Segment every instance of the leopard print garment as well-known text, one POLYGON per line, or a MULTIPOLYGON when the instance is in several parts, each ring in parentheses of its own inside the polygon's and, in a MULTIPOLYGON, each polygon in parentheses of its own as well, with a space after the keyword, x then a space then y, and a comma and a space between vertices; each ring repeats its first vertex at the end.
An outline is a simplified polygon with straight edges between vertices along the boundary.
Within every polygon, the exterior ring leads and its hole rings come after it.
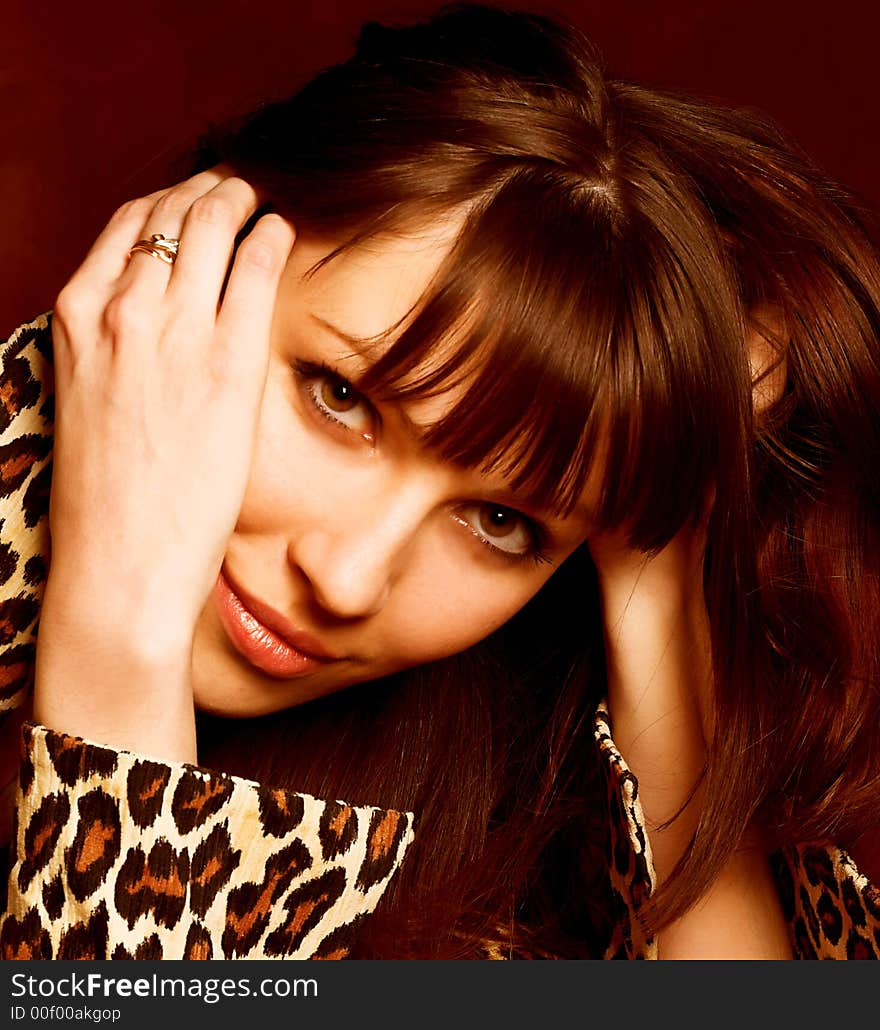
POLYGON ((610 824, 608 864, 611 891, 614 931, 605 951, 605 959, 657 959, 657 941, 646 933, 638 918, 639 910, 656 886, 650 843, 644 827, 644 817, 638 795, 638 782, 612 741, 607 707, 604 703, 599 706, 594 719, 594 735, 601 753, 605 760, 603 764, 607 777, 610 824))
MULTIPOLYGON (((360 922, 372 911, 404 856, 413 834, 413 815, 323 800, 187 765, 161 762, 26 724, 12 838, 6 912, 0 919, 0 954, 5 958, 122 958, 345 957, 360 922)), ((48 503, 51 474, 53 387, 50 316, 43 316, 13 333, 0 356, 0 716, 24 704, 32 681, 37 620, 48 558, 48 503)), ((846 852, 832 846, 806 845, 773 855, 774 872, 798 958, 880 958, 880 891, 861 876, 846 852)), ((616 925, 605 958, 656 959, 658 943, 643 930, 638 913, 656 884, 636 779, 613 744, 606 707, 600 705, 594 720, 595 738, 606 769, 610 826, 608 864, 616 925)), ((502 950, 487 949, 486 958, 507 958, 502 950)))
POLYGON ((0 361, 0 585, 0 715, 23 705, 29 688, 35 656, 36 623, 46 575, 49 546, 47 513, 51 479, 52 427, 54 420, 54 381, 51 338, 48 316, 44 315, 16 331, 4 345, 0 361))
POLYGON ((111 959, 200 958, 343 958, 360 921, 375 907, 412 837, 410 814, 325 801, 182 764, 156 762, 28 724, 25 735, 15 847, 17 858, 10 875, 10 905, 0 931, 3 958, 111 959))

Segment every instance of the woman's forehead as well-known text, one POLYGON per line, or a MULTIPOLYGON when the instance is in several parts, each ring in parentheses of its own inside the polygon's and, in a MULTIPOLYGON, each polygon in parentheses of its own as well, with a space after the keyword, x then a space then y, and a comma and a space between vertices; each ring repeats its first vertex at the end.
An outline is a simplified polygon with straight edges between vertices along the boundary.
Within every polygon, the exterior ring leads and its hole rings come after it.
MULTIPOLYGON (((302 235, 296 242, 280 285, 277 314, 283 332, 295 339, 304 335, 330 345, 329 353, 339 371, 357 381, 382 357, 413 322, 435 286, 440 271, 460 235, 462 219, 451 217, 405 234, 370 237, 354 246, 339 249, 339 244, 302 235)), ((415 398, 406 407, 414 430, 426 431, 458 405, 477 369, 485 363, 486 348, 481 348, 468 360, 456 362, 455 377, 445 377, 437 389, 415 398)), ((429 373, 451 357, 471 328, 467 315, 432 338, 412 372, 416 376, 429 373)))
POLYGON ((461 229, 461 219, 449 219, 403 235, 372 237, 336 252, 340 244, 303 235, 297 238, 279 288, 279 304, 296 316, 312 318, 340 331, 342 336, 367 343, 378 338, 384 344, 418 307, 452 248, 461 229), (332 259, 321 265, 332 254, 332 259))

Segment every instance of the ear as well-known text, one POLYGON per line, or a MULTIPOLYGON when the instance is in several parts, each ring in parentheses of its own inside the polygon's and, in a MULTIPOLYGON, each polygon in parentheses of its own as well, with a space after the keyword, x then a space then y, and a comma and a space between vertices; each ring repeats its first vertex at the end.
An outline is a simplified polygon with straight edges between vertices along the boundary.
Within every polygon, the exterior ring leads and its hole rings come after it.
POLYGON ((759 418, 782 397, 787 379, 787 372, 785 318, 779 305, 763 302, 753 306, 749 312, 746 335, 746 346, 751 375, 753 408, 755 415, 759 418))

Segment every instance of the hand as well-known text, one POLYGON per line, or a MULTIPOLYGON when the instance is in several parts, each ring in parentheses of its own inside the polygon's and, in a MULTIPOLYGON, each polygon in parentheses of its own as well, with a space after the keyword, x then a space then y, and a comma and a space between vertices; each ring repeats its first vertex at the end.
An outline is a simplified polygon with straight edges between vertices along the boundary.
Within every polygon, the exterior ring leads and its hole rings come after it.
MULTIPOLYGON (((114 216, 57 301, 53 323, 56 387, 55 454, 50 506, 51 560, 39 630, 35 717, 70 732, 119 734, 111 743, 131 746, 148 737, 161 747, 175 731, 164 726, 151 735, 141 721, 155 719, 169 703, 180 718, 193 705, 187 692, 189 655, 196 621, 216 578, 242 504, 251 463, 268 362, 270 325, 278 282, 294 239, 291 226, 275 214, 262 217, 238 250, 222 300, 220 296, 237 232, 258 207, 258 195, 247 183, 212 169, 173 188, 124 205, 114 216), (142 252, 128 257, 132 244, 155 233, 180 239, 179 256, 172 267, 142 252), (78 674, 89 689, 72 691, 69 678, 78 674)), ((192 750, 187 728, 184 751, 192 750)))

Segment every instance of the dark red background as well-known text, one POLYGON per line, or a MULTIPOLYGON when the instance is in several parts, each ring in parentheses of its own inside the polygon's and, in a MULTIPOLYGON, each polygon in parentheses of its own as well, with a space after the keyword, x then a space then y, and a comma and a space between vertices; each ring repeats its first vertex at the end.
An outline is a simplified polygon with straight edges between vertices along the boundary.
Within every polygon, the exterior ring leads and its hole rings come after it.
MULTIPOLYGON (((392 19, 427 13, 436 4, 417 0, 224 0, 179 2, 147 0, 128 6, 101 0, 77 4, 4 0, 0 36, 0 247, 0 334, 48 307, 114 208, 123 200, 167 184, 175 156, 206 124, 288 92, 322 65, 348 55, 359 24, 366 18, 392 19)), ((621 75, 762 108, 780 121, 827 170, 861 193, 871 206, 880 209, 880 123, 875 76, 880 7, 847 0, 832 4, 738 0, 701 4, 693 0, 558 0, 553 4, 521 4, 578 21, 602 48, 612 69, 621 75)))

